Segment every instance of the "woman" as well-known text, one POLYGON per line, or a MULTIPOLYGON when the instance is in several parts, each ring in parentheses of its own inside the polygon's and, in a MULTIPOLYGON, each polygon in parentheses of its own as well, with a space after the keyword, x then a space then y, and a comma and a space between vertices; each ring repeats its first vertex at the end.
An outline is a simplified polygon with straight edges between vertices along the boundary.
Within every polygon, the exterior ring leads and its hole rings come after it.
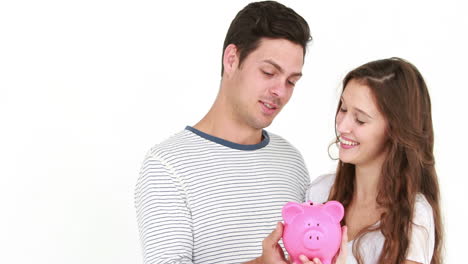
MULTIPOLYGON (((419 71, 411 64, 399 58, 393 58, 367 63, 350 72, 344 79, 344 87, 336 116, 337 143, 339 144, 339 161, 336 175, 326 175, 319 178, 310 186, 307 199, 318 202, 329 200, 338 200, 344 205, 346 213, 343 224, 347 226, 347 236, 351 242, 347 244, 348 263, 423 263, 440 264, 441 260, 442 227, 439 204, 439 188, 434 166, 433 145, 434 140, 431 113, 431 105, 427 87, 419 71)), ((339 260, 345 259, 342 255, 339 260)))
MULTIPOLYGON (((342 96, 336 113, 336 143, 339 147, 339 163, 335 174, 321 176, 311 184, 305 200, 322 203, 331 200, 340 201, 345 208, 345 216, 342 222, 344 234, 340 251, 335 259, 335 263, 378 263, 393 264, 408 263, 437 264, 442 263, 442 227, 439 203, 439 189, 436 172, 434 167, 433 144, 434 140, 431 113, 431 105, 427 87, 419 71, 410 63, 398 58, 392 58, 367 63, 350 72, 344 79, 342 96)), ((264 242, 264 253, 268 255, 269 242, 273 236, 282 232, 282 224, 264 242)), ((320 263, 319 259, 309 260, 301 255, 302 263, 320 263)))

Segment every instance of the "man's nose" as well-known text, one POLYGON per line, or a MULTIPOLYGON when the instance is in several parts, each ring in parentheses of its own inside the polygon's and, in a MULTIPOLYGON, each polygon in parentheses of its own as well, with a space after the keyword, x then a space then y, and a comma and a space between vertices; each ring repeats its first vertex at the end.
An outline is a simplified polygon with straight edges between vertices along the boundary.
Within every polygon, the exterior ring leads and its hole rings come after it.
POLYGON ((286 82, 288 81, 282 80, 278 80, 270 89, 270 93, 275 96, 278 97, 284 97, 287 92, 288 87, 286 87, 286 82))

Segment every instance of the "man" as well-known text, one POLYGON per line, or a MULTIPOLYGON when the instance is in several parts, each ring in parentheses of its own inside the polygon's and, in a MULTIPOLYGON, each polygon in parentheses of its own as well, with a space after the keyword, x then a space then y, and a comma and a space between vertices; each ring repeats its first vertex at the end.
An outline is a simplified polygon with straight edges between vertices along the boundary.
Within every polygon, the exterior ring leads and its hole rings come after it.
MULTIPOLYGON (((309 177, 301 155, 298 151, 282 138, 263 129, 269 125, 290 99, 295 85, 300 78, 307 44, 310 39, 309 27, 304 19, 291 9, 273 1, 250 3, 236 15, 230 26, 224 43, 222 61, 222 80, 218 95, 210 111, 193 127, 189 127, 151 149, 144 160, 136 188, 136 209, 145 263, 239 263, 251 260, 256 263, 262 263, 262 241, 281 219, 281 208, 287 201, 303 201, 309 177)), ((277 246, 278 236, 270 235, 271 247, 277 246)))

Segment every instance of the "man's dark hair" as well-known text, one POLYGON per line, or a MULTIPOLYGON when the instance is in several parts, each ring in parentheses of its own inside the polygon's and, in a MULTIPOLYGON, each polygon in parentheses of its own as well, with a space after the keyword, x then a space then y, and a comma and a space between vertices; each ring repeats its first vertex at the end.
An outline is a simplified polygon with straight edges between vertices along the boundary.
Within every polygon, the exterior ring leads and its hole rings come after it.
MULTIPOLYGON (((303 47, 305 57, 307 43, 311 40, 310 30, 308 25, 304 18, 297 14, 294 10, 274 1, 263 1, 261 2, 254 2, 249 4, 240 11, 238 13, 231 23, 226 36, 223 47, 223 57, 226 47, 230 44, 235 44, 239 52, 239 67, 245 58, 259 46, 261 38, 286 39, 303 47)), ((222 68, 221 75, 223 75, 224 67, 222 63, 222 68)))

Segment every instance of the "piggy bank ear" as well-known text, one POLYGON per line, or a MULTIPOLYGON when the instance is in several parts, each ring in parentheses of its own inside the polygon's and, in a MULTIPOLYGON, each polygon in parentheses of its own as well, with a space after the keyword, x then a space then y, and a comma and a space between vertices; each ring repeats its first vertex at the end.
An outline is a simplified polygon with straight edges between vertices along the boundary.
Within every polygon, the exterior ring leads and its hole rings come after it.
POLYGON ((289 202, 283 206, 282 213, 283 218, 286 224, 292 222, 293 218, 299 214, 303 213, 303 209, 301 205, 295 202, 289 202))
POLYGON ((340 202, 334 201, 330 201, 324 204, 324 209, 336 222, 340 222, 344 216, 344 208, 340 202))

